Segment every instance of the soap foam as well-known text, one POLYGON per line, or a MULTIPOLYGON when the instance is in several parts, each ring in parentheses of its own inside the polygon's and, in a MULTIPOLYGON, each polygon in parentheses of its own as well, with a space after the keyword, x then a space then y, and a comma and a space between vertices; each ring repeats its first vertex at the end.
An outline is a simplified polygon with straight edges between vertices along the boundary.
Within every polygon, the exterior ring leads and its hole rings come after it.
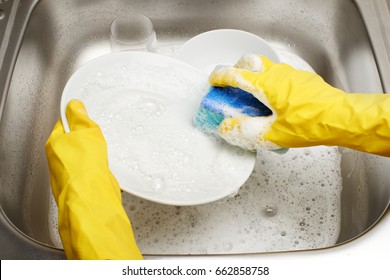
POLYGON ((192 207, 180 207, 164 206, 137 199, 127 194, 123 194, 123 202, 133 225, 137 240, 142 252, 153 254, 196 254, 247 253, 281 251, 321 248, 336 244, 340 228, 340 195, 342 184, 339 172, 341 157, 336 148, 330 147, 313 147, 315 148, 293 149, 283 156, 264 150, 258 152, 256 168, 250 178, 237 194, 220 202, 192 207))

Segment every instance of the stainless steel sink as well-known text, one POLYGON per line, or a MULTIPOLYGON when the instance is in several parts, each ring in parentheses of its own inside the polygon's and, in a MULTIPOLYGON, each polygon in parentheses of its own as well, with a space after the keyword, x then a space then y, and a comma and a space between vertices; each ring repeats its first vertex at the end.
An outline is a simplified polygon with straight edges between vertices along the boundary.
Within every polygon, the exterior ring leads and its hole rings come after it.
MULTIPOLYGON (((112 20, 119 14, 135 11, 148 15, 154 23, 158 41, 158 52, 170 55, 184 42, 193 36, 205 31, 222 28, 242 29, 259 35, 276 47, 299 56, 307 62, 332 85, 351 92, 385 92, 390 90, 390 30, 389 1, 316 0, 311 1, 301 0, 250 0, 246 1, 224 0, 172 0, 168 1, 126 0, 107 1, 99 0, 2 0, 0 4, 0 201, 0 258, 5 259, 50 259, 65 258, 58 242, 54 239, 55 230, 47 164, 43 146, 59 116, 59 106, 62 91, 68 79, 79 66, 91 59, 109 52, 109 27, 112 20)), ((340 229, 334 245, 339 245, 357 238, 376 225, 388 208, 390 197, 390 159, 341 149, 340 172, 343 187, 340 198, 340 229)), ((236 219, 246 219, 245 213, 240 213, 239 206, 245 203, 244 195, 239 194, 229 201, 211 205, 192 207, 177 207, 160 205, 138 199, 124 193, 125 207, 133 223, 138 241, 148 254, 170 254, 159 247, 157 237, 146 229, 155 230, 160 223, 169 224, 170 215, 180 216, 162 235, 160 241, 168 235, 183 237, 177 231, 186 227, 196 227, 195 221, 206 217, 222 222, 218 217, 224 210, 225 205, 237 204, 236 219), (157 226, 146 226, 148 219, 157 226)), ((212 250, 186 251, 188 246, 173 253, 183 255, 216 253, 212 250)), ((210 239, 213 233, 204 228, 198 232, 210 239)), ((239 252, 230 249, 231 244, 227 243, 224 254, 234 254, 239 252)), ((242 253, 263 253, 247 251, 242 253)), ((184 239, 175 242, 188 242, 184 239)), ((314 248, 299 248, 306 250, 314 248)))

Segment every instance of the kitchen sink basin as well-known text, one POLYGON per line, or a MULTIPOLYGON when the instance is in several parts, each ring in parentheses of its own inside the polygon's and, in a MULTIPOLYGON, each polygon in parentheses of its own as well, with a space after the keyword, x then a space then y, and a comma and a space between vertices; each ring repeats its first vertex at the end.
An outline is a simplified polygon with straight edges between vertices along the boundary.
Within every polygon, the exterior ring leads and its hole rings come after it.
MULTIPOLYGON (((175 0, 163 1, 141 0, 7 0, 1 0, 0 5, 0 225, 0 258, 5 259, 53 259, 64 258, 56 227, 56 207, 51 195, 44 145, 59 115, 61 93, 68 79, 80 66, 92 59, 110 52, 109 35, 110 22, 120 14, 139 12, 151 17, 158 40, 156 53, 174 56, 177 49, 190 38, 205 31, 228 28, 244 30, 259 35, 286 56, 298 58, 309 65, 329 83, 346 91, 378 93, 390 90, 389 37, 389 14, 388 1, 316 0, 249 0, 245 1, 225 0, 175 0)), ((222 201, 200 206, 177 207, 148 202, 123 192, 124 206, 132 222, 141 251, 149 255, 165 255, 252 254, 328 248, 357 239, 380 222, 388 207, 390 198, 390 159, 335 147, 290 150, 284 157, 260 151, 254 173, 236 195, 222 201), (278 169, 277 173, 265 174, 271 168, 278 169)))

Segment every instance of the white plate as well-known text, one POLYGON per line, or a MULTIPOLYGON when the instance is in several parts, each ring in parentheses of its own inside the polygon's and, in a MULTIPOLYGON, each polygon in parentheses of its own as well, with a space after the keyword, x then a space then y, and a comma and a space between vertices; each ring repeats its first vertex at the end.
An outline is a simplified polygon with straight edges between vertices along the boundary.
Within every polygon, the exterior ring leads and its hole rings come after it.
POLYGON ((210 31, 197 35, 186 42, 178 51, 175 56, 177 58, 201 69, 209 73, 217 66, 222 65, 227 65, 232 66, 239 60, 242 55, 252 53, 264 55, 278 64, 280 60, 274 49, 263 39, 251 33, 244 31, 232 29, 219 29, 210 31))
POLYGON ((61 103, 61 116, 65 129, 69 131, 65 111, 66 104, 72 99, 80 99, 85 105, 90 117, 99 124, 105 136, 108 145, 109 165, 124 191, 152 201, 174 205, 193 205, 211 202, 234 194, 250 175, 255 163, 255 154, 227 144, 222 141, 208 136, 194 128, 192 120, 199 106, 200 100, 209 88, 207 74, 187 64, 172 58, 151 53, 141 52, 122 52, 99 57, 80 68, 69 80, 63 92, 61 103))

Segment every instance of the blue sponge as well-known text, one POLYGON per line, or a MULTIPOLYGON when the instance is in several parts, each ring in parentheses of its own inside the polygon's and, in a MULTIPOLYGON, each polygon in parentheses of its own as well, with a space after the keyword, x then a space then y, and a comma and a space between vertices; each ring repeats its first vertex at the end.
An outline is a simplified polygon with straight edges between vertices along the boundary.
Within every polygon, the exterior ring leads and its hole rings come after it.
MULTIPOLYGON (((198 128, 207 133, 218 136, 218 127, 225 117, 236 117, 242 115, 246 115, 255 117, 272 115, 272 111, 251 94, 241 89, 230 87, 212 87, 208 93, 202 99, 200 106, 194 118, 194 125, 198 128)), ((281 154, 285 153, 289 150, 286 148, 281 148, 272 151, 281 154)))
POLYGON ((218 134, 218 127, 225 117, 234 117, 242 115, 246 115, 254 117, 259 116, 268 116, 272 114, 272 111, 251 94, 238 88, 228 87, 212 87, 208 93, 203 98, 194 120, 195 126, 209 134, 218 134))

